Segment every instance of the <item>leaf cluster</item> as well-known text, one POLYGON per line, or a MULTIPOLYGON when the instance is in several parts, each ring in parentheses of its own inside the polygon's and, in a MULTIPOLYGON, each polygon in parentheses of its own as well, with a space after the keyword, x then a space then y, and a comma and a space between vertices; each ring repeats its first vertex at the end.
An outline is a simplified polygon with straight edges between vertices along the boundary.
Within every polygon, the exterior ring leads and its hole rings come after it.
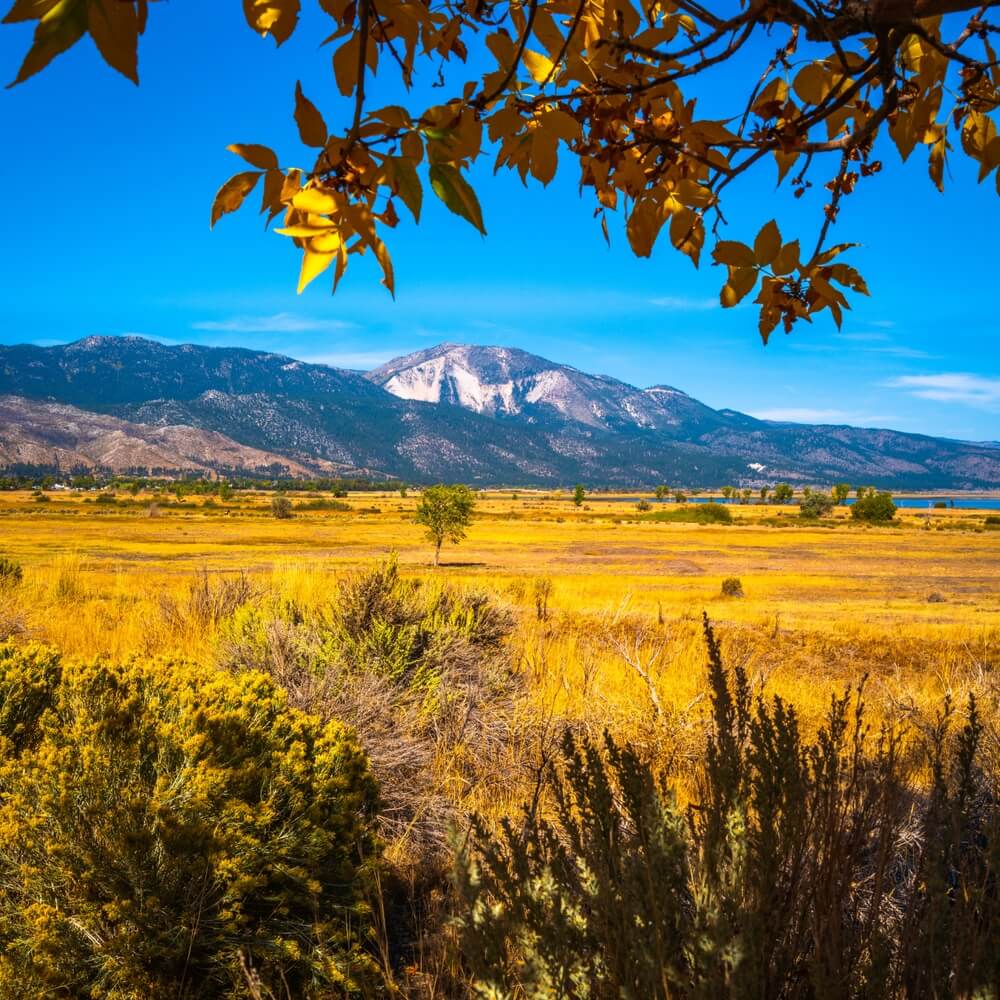
MULTIPOLYGON (((484 215, 468 175, 478 159, 493 154, 495 166, 548 185, 561 167, 574 163, 581 191, 590 192, 603 234, 610 240, 608 217, 620 212, 632 252, 648 257, 664 231, 672 247, 698 265, 707 240, 714 264, 727 270, 720 304, 733 308, 755 289, 762 339, 827 310, 839 326, 852 293, 869 294, 859 271, 838 259, 855 244, 829 239, 846 197, 886 167, 875 151, 891 150, 902 162, 921 149, 933 184, 943 190, 949 158, 961 155, 976 163, 979 181, 1000 182, 1000 141, 995 120, 1000 101, 1000 66, 992 42, 998 27, 984 19, 992 3, 946 0, 799 3, 771 0, 736 5, 678 0, 643 6, 634 0, 506 0, 475 5, 397 0, 315 0, 331 24, 322 44, 332 48, 332 90, 342 99, 332 120, 296 86, 293 111, 307 159, 282 155, 258 142, 229 146, 248 165, 222 186, 212 208, 212 223, 237 208, 262 184, 261 213, 302 251, 299 290, 332 267, 336 289, 353 255, 372 254, 391 293, 396 281, 384 234, 399 223, 399 202, 419 221, 426 189, 485 235, 484 215), (770 163, 798 198, 814 185, 815 172, 832 160, 832 167, 816 181, 827 194, 813 250, 782 236, 776 220, 766 221, 751 242, 723 238, 724 210, 739 178, 770 163), (737 62, 746 86, 732 89, 722 117, 703 115, 698 98, 715 87, 713 70, 737 62), (409 108, 404 103, 421 69, 452 95, 430 107, 409 108), (372 107, 371 92, 386 93, 396 84, 398 102, 372 107)), ((135 80, 138 39, 147 24, 147 0, 15 0, 6 22, 36 22, 35 40, 14 83, 22 82, 88 33, 108 63, 135 80)), ((303 0, 242 0, 250 29, 281 44, 297 30, 303 0)))

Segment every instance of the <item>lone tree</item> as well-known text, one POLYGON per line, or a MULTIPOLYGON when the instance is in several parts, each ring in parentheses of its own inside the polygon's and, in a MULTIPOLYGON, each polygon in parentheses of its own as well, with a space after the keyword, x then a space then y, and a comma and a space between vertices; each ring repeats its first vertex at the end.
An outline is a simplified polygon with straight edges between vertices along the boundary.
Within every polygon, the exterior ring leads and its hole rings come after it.
POLYGON ((894 520, 897 509, 891 494, 886 492, 876 492, 873 487, 870 492, 859 498, 851 508, 852 519, 859 521, 877 523, 885 523, 894 520))
POLYGON ((292 504, 288 497, 279 494, 272 498, 271 507, 272 516, 277 519, 290 519, 294 516, 292 504))
MULTIPOLYGON (((673 247, 697 265, 708 240, 713 263, 724 270, 721 305, 732 308, 756 289, 761 338, 827 309, 839 327, 849 292, 868 294, 864 278, 841 258, 854 244, 832 236, 845 198, 919 149, 926 158, 931 183, 943 191, 949 156, 971 158, 981 180, 1000 185, 1000 140, 995 123, 1000 100, 1000 70, 993 45, 998 27, 986 17, 1000 0, 672 0, 653 5, 631 0, 500 0, 471 4, 415 3, 410 0, 316 0, 331 22, 315 39, 334 48, 331 92, 322 94, 328 117, 296 86, 293 112, 307 157, 245 142, 228 147, 248 165, 221 187, 211 212, 212 223, 238 208, 259 185, 267 220, 284 215, 280 232, 302 251, 299 290, 332 266, 335 288, 353 255, 372 252, 392 293, 395 275, 383 235, 397 224, 400 201, 419 222, 425 186, 456 214, 485 234, 484 215, 467 175, 480 157, 546 185, 574 159, 580 186, 592 192, 601 229, 610 242, 608 216, 620 211, 632 252, 648 257, 664 228, 673 247), (805 244, 766 218, 752 239, 723 238, 727 205, 741 196, 739 178, 764 169, 815 211, 816 227, 805 244), (404 107, 415 77, 422 71, 444 97, 431 107, 404 107), (698 104, 704 95, 726 102, 707 115, 698 104), (390 103, 373 107, 372 94, 390 103), (719 83, 720 66, 731 75, 719 83)), ((36 22, 35 37, 14 82, 22 83, 89 33, 106 62, 136 82, 138 38, 146 28, 148 0, 14 0, 5 22, 36 22)), ((297 30, 303 0, 242 0, 249 28, 282 44, 297 30)))
POLYGON ((456 544, 463 539, 470 524, 476 501, 471 491, 465 485, 451 485, 439 484, 424 491, 416 509, 416 522, 427 528, 427 537, 435 544, 434 565, 439 565, 441 547, 446 539, 456 544))
POLYGON ((837 505, 843 505, 850 493, 850 485, 847 483, 837 483, 832 488, 831 494, 834 500, 837 505))
POLYGON ((582 506, 586 496, 586 491, 582 484, 577 484, 574 489, 573 496, 573 502, 578 507, 582 506))

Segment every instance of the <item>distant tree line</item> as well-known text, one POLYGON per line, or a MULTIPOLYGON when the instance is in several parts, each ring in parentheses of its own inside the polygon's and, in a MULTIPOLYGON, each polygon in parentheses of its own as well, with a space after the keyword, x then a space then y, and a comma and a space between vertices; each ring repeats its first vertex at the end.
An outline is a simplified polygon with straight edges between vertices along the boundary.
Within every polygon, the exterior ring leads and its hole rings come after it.
POLYGON ((224 495, 227 490, 262 490, 328 492, 344 496, 348 491, 359 492, 405 489, 400 479, 376 480, 359 477, 294 478, 279 476, 266 477, 244 474, 214 478, 190 475, 178 477, 86 471, 71 473, 43 467, 25 467, 0 477, 0 490, 9 491, 40 488, 44 490, 60 485, 78 489, 117 489, 134 492, 159 490, 179 495, 224 495))

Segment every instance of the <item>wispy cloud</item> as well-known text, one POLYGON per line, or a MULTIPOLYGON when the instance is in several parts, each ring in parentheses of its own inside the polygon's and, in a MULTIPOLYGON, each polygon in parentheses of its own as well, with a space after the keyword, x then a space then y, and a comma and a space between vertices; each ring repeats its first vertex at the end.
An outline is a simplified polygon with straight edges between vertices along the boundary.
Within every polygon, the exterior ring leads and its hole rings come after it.
POLYGON ((835 409, 800 407, 782 407, 760 410, 751 410, 750 414, 759 419, 777 422, 862 425, 881 424, 889 422, 899 422, 899 418, 888 415, 874 415, 835 409))
POLYGON ((354 323, 348 321, 301 316, 285 312, 259 316, 238 316, 223 320, 200 321, 192 324, 192 329, 209 332, 260 333, 283 333, 332 332, 355 327, 354 323))
POLYGON ((894 377, 883 384, 887 387, 901 389, 918 398, 943 402, 956 402, 989 409, 1000 408, 1000 377, 992 377, 963 373, 942 373, 926 375, 909 375, 894 377))
POLYGON ((904 358, 911 359, 929 359, 935 357, 928 352, 923 350, 901 346, 886 346, 880 347, 865 348, 866 353, 875 353, 904 358))
POLYGON ((709 311, 721 307, 717 298, 695 298, 680 296, 664 296, 650 299, 650 304, 670 311, 687 312, 709 311))
POLYGON ((883 332, 853 332, 851 333, 844 333, 839 335, 840 339, 852 341, 863 342, 880 341, 884 342, 890 340, 889 335, 883 332))

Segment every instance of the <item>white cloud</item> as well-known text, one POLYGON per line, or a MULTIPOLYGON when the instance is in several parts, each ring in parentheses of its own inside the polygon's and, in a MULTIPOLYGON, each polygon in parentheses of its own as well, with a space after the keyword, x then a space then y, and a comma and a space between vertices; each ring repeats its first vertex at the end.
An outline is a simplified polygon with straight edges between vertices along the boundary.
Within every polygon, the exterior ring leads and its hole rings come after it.
POLYGON ((923 350, 899 346, 889 346, 885 347, 881 347, 863 348, 867 353, 876 353, 911 359, 929 359, 935 356, 923 350))
POLYGON ((262 316, 239 316, 224 320, 214 321, 202 321, 191 324, 193 329, 212 332, 263 333, 331 332, 354 327, 354 323, 348 321, 300 316, 285 312, 262 316))
POLYGON ((670 311, 687 312, 712 310, 721 307, 717 298, 692 298, 680 296, 665 296, 650 299, 650 304, 670 311))
POLYGON ((884 383, 887 387, 902 389, 909 394, 918 398, 942 402, 956 402, 991 409, 1000 407, 1000 377, 992 377, 963 373, 939 373, 941 374, 899 376, 884 383))
POLYGON ((890 339, 888 334, 881 332, 859 332, 855 333, 844 333, 839 335, 840 339, 863 342, 874 341, 887 341, 890 339))

